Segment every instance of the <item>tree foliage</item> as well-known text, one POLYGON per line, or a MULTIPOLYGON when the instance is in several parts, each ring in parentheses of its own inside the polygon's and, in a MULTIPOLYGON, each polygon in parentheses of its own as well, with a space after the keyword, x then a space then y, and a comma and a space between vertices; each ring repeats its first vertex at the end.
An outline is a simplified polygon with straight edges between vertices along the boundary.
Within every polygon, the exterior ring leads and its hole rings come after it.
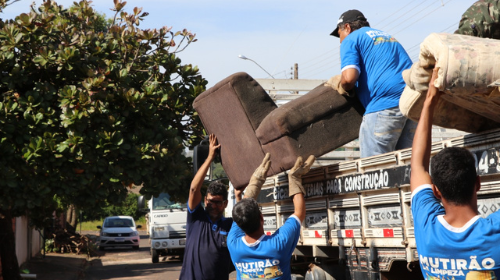
POLYGON ((22 1, 20 0, 0 0, 0 12, 8 6, 16 2, 22 1))
POLYGON ((134 193, 129 193, 126 198, 122 203, 118 204, 108 204, 104 207, 90 211, 83 212, 82 217, 84 222, 85 221, 102 220, 109 216, 116 216, 120 215, 131 216, 136 220, 144 216, 143 212, 138 211, 137 202, 139 195, 134 193))
POLYGON ((84 0, 67 9, 49 0, 29 12, 21 14, 13 20, 0 21, 0 148, 0 211, 10 211, 14 217, 28 214, 36 225, 42 226, 44 222, 59 205, 73 204, 79 209, 88 210, 124 200, 130 186, 143 184, 142 193, 148 196, 165 191, 175 194, 186 188, 191 176, 190 162, 183 154, 184 148, 198 142, 202 133, 202 126, 192 108, 193 99, 204 90, 207 83, 195 66, 182 64, 178 53, 195 40, 195 36, 186 30, 174 33, 167 27, 152 30, 139 28, 139 24, 148 15, 138 7, 129 13, 124 10, 125 2, 115 0, 113 9, 116 13, 109 25, 101 20, 88 1, 84 0))

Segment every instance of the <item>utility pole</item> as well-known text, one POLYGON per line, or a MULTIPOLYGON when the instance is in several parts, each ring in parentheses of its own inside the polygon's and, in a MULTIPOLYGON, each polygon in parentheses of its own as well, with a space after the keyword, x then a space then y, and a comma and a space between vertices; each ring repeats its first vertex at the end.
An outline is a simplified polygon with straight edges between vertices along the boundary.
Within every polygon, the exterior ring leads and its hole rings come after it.
MULTIPOLYGON (((295 63, 294 66, 294 79, 298 79, 298 63, 295 63)), ((300 92, 296 91, 295 90, 295 94, 297 94, 300 92)))

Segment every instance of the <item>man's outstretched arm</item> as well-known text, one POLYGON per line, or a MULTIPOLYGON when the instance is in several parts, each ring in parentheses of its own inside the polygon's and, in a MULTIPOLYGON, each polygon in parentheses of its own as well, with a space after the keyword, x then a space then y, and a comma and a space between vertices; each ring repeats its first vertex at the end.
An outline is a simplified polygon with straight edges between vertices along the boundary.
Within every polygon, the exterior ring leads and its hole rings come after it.
POLYGON ((432 182, 429 171, 431 144, 432 122, 434 110, 442 93, 434 86, 434 82, 437 77, 438 72, 438 68, 434 68, 429 87, 415 134, 412 147, 411 170, 411 178, 410 187, 412 192, 421 185, 426 184, 431 184, 432 182))
POLYGON ((249 184, 244 188, 235 193, 237 197, 237 202, 239 202, 238 195, 241 197, 241 191, 245 190, 244 198, 252 198, 256 200, 266 179, 268 170, 269 170, 271 163, 270 158, 270 154, 267 152, 264 158, 261 163, 254 172, 249 181, 249 184))
POLYGON ((217 144, 217 139, 214 134, 210 134, 209 139, 210 146, 209 147, 209 153, 207 158, 200 168, 198 170, 193 179, 191 183, 188 202, 189 209, 193 210, 200 202, 202 198, 201 189, 206 175, 211 164, 214 159, 216 154, 216 150, 220 147, 220 144, 217 144))
POLYGON ((308 158, 304 164, 301 156, 298 157, 295 164, 290 171, 288 175, 289 181, 289 196, 292 197, 293 202, 294 206, 294 215, 298 217, 301 222, 304 222, 306 212, 304 194, 305 196, 305 190, 302 184, 302 176, 308 173, 313 163, 314 163, 315 157, 312 155, 308 157, 308 158))

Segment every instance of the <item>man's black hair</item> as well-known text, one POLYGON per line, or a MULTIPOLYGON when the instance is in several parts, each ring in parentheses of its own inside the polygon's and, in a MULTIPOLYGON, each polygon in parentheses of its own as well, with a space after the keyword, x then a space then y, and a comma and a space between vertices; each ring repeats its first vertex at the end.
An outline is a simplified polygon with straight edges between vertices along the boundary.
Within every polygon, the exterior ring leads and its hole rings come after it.
POLYGON ((215 181, 211 183, 210 184, 207 189, 207 194, 211 194, 213 196, 218 195, 222 196, 226 201, 228 198, 228 193, 227 186, 221 182, 215 181))
POLYGON ((444 149, 431 159, 431 177, 434 184, 439 190, 444 199, 456 205, 464 205, 470 202, 475 190, 475 185, 477 176, 474 157, 469 151, 464 148, 454 147, 444 149))
POLYGON ((234 221, 246 234, 250 234, 255 232, 261 227, 260 220, 260 214, 261 216, 260 208, 257 202, 252 198, 243 199, 235 205, 232 211, 232 216, 234 221))
MULTIPOLYGON (((370 27, 370 25, 368 21, 364 20, 359 20, 352 22, 348 22, 351 28, 351 32, 352 32, 359 29, 363 27, 370 27)), ((343 29, 345 24, 346 23, 341 23, 338 25, 339 29, 343 29)))

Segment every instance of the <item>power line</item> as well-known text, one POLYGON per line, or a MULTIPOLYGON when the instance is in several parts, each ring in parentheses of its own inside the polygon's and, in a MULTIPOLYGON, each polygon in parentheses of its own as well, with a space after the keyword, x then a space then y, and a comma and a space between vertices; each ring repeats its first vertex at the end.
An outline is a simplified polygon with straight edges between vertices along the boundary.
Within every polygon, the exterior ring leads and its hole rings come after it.
MULTIPOLYGON (((420 48, 419 48, 421 43, 419 43, 407 49, 407 52, 410 56, 412 60, 413 61, 414 61, 418 60, 420 52, 420 48), (416 55, 412 53, 417 52, 416 55)), ((455 26, 458 26, 459 22, 457 22, 445 28, 438 33, 451 33, 449 29, 453 30, 455 26)))
POLYGON ((418 19, 402 29, 396 32, 394 32, 394 36, 395 35, 406 29, 419 21, 433 13, 439 9, 443 7, 447 4, 453 0, 450 0, 448 1, 437 8, 428 13, 422 17, 418 19))
POLYGON ((321 67, 315 69, 316 71, 308 73, 309 74, 301 74, 304 75, 305 77, 309 77, 320 73, 321 72, 325 72, 325 70, 331 69, 335 67, 336 68, 340 70, 340 56, 339 58, 333 61, 334 62, 329 62, 328 64, 321 67))
POLYGON ((301 69, 304 70, 309 69, 313 67, 315 67, 319 64, 323 62, 324 64, 325 60, 327 60, 331 58, 334 59, 336 59, 340 57, 340 48, 337 48, 333 50, 330 55, 326 57, 325 56, 319 57, 322 58, 322 61, 319 62, 305 67, 301 65, 301 69))
POLYGON ((439 32, 443 33, 441 32, 446 32, 454 26, 455 26, 459 27, 458 26, 460 22, 460 21, 457 22, 447 27, 441 31, 439 32))
MULTIPOLYGON (((414 2, 411 1, 410 2, 401 8, 396 11, 390 14, 393 15, 391 14, 396 14, 414 2)), ((378 25, 379 25, 383 22, 389 19, 389 17, 385 17, 382 21, 375 23, 378 25)), ((428 0, 424 0, 426 1, 428 0)))
MULTIPOLYGON (((394 36, 418 22, 424 18, 428 16, 440 8, 444 7, 444 4, 429 12, 423 16, 419 18, 405 27, 397 31, 392 34, 394 36)), ((419 42, 418 44, 406 49, 406 51, 410 57, 411 61, 415 61, 415 57, 414 53, 416 50, 418 54, 416 55, 418 59, 418 56, 420 51, 419 50, 420 43, 419 42)), ((431 2, 431 4, 420 10, 412 16, 409 19, 413 18, 425 10, 426 10, 433 5, 435 4, 431 2)))
POLYGON ((329 50, 313 58, 312 58, 305 62, 303 62, 300 64, 302 68, 308 68, 312 66, 314 66, 314 62, 313 65, 303 67, 305 66, 302 65, 307 65, 312 63, 313 61, 323 59, 325 55, 330 54, 329 56, 333 56, 332 51, 335 55, 335 53, 339 53, 340 48, 339 47, 335 47, 335 48, 329 50))
MULTIPOLYGON (((414 7, 405 13, 404 13, 395 19, 394 20, 394 21, 386 25, 379 28, 380 30, 384 30, 386 28, 384 27, 390 26, 399 19, 401 18, 410 12, 414 11, 414 9, 428 1, 429 0, 424 0, 423 2, 419 3, 414 7)), ((424 10, 433 4, 434 3, 430 3, 432 4, 421 10, 421 11, 424 10)), ((388 29, 389 32, 392 29, 388 29)), ((421 12, 416 12, 418 13, 417 14, 421 12)))
MULTIPOLYGON (((432 13, 438 9, 444 6, 444 4, 442 5, 436 9, 428 13, 402 29, 393 33, 394 32, 390 32, 395 28, 388 28, 390 29, 386 30, 394 36, 413 25, 414 24, 432 13)), ((405 18, 405 22, 409 21, 408 20, 413 18, 421 13, 434 5, 436 3, 432 3, 421 9, 419 10, 408 18, 405 18)), ((419 47, 420 43, 406 49, 406 51, 412 60, 414 60, 412 56, 412 54, 417 47, 419 47)), ((410 11, 412 11, 419 6, 425 3, 428 0, 425 0, 412 8, 410 11)), ((396 20, 408 14, 408 11, 397 18, 396 19, 396 20)), ((402 25, 396 24, 392 25, 395 26, 400 26, 402 25)))
POLYGON ((277 68, 280 66, 284 59, 291 49, 296 42, 302 34, 307 27, 308 26, 305 26, 296 38, 290 45, 287 51, 285 52, 280 61, 277 65, 276 67, 273 71, 276 71, 276 68, 277 68))

